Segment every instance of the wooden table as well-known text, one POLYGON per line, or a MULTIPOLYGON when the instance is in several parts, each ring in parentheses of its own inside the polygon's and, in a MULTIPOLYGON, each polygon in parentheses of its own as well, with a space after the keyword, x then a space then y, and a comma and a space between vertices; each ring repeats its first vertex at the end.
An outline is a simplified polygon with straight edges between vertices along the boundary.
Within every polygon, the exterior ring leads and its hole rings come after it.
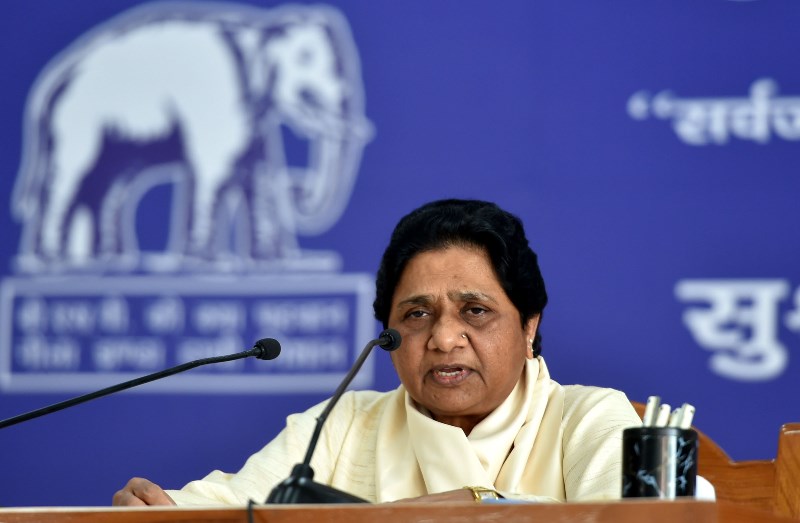
MULTIPOLYGON (((459 504, 445 503, 358 505, 280 505, 258 506, 253 509, 252 521, 264 523, 424 523, 510 523, 518 521, 531 521, 552 523, 583 522, 603 523, 680 522, 786 522, 795 520, 782 518, 769 513, 724 502, 624 500, 619 502, 596 503, 540 504, 459 504)), ((118 508, 32 507, 0 509, 0 523, 143 523, 247 523, 248 517, 246 508, 213 508, 209 509, 144 507, 140 508, 118 508)))

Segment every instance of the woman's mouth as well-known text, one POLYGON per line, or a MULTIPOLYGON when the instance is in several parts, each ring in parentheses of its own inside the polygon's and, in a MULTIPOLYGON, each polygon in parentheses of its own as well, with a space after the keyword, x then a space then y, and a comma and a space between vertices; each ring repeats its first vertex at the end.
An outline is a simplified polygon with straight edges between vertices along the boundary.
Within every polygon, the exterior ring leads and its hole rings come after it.
POLYGON ((470 375, 472 371, 462 367, 453 366, 449 367, 441 367, 433 369, 430 373, 435 383, 446 386, 451 386, 459 384, 463 381, 470 375))

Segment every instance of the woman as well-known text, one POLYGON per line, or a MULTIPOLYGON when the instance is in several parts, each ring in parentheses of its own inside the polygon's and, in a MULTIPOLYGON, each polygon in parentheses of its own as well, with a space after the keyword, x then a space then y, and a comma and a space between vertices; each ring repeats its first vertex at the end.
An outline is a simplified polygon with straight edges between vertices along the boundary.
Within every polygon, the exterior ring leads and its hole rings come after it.
MULTIPOLYGON (((627 398, 619 391, 583 386, 562 386, 551 379, 541 353, 541 338, 538 331, 547 297, 535 253, 530 249, 520 220, 491 203, 471 200, 442 200, 424 205, 399 221, 386 250, 376 279, 375 318, 402 334, 402 345, 391 356, 402 385, 393 392, 360 391, 347 393, 332 411, 311 464, 317 480, 371 501, 474 501, 495 497, 565 501, 620 498, 621 487, 621 430, 642 423, 627 398)), ((147 480, 135 478, 114 496, 114 505, 159 504, 246 504, 250 498, 261 503, 276 484, 287 477, 293 465, 301 461, 323 403, 287 419, 287 427, 268 445, 251 457, 236 475, 217 471, 176 491, 166 492, 147 480)))

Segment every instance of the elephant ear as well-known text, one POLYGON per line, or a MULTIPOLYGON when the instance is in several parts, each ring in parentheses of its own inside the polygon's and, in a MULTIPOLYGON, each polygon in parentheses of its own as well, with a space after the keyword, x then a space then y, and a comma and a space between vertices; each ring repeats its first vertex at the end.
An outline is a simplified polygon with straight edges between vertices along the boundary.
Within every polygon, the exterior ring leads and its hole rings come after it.
POLYGON ((265 36, 262 28, 246 27, 239 27, 228 34, 240 58, 243 71, 242 77, 246 86, 247 94, 246 98, 252 101, 264 98, 269 88, 269 68, 262 56, 262 50, 265 40, 265 36))

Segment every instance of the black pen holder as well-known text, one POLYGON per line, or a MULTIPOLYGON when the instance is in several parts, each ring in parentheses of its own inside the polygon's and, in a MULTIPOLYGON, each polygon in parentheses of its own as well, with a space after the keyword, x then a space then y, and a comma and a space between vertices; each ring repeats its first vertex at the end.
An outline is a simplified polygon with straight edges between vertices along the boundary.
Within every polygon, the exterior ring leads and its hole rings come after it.
POLYGON ((682 496, 694 496, 696 488, 698 446, 697 433, 691 429, 682 429, 674 427, 643 427, 626 428, 623 432, 622 498, 648 497, 670 499, 682 496))

